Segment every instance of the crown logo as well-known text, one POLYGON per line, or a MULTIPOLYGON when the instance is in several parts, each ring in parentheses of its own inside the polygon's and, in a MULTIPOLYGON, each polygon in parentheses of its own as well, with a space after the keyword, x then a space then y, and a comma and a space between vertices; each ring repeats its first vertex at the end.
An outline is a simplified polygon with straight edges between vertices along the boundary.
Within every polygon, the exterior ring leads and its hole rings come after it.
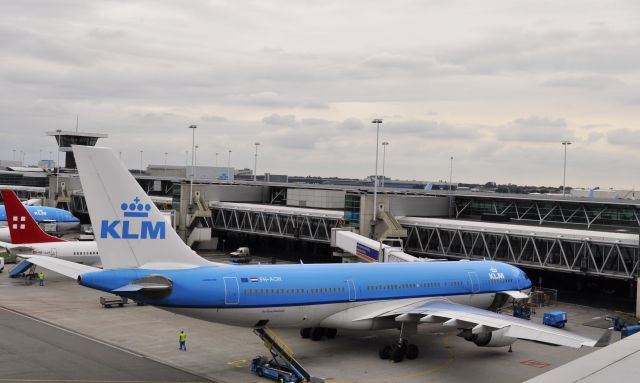
POLYGON ((132 203, 128 203, 124 202, 120 205, 122 211, 124 211, 124 217, 148 217, 148 213, 151 209, 151 205, 147 203, 143 205, 138 197, 135 197, 132 203))

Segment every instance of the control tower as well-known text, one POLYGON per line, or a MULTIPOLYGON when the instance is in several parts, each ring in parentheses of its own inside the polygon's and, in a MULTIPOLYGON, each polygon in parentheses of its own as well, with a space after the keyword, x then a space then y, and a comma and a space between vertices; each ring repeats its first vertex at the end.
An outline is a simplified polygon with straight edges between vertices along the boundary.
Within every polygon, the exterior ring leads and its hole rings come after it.
MULTIPOLYGON (((67 131, 58 130, 51 132, 46 132, 46 135, 55 137, 59 147, 59 151, 65 152, 65 168, 71 169, 75 169, 77 168, 71 145, 95 146, 99 138, 108 138, 107 134, 72 131, 67 131)), ((56 165, 60 167, 60 164, 56 165)))

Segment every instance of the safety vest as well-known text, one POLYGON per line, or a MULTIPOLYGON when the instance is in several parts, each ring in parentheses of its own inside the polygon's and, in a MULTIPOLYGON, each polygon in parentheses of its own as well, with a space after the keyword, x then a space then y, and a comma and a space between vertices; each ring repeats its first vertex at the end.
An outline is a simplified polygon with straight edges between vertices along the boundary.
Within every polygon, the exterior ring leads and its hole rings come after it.
POLYGON ((186 333, 182 332, 179 334, 179 338, 181 342, 187 341, 186 340, 186 333))
POLYGON ((39 273, 38 276, 39 280, 44 280, 44 275, 43 273, 39 273))

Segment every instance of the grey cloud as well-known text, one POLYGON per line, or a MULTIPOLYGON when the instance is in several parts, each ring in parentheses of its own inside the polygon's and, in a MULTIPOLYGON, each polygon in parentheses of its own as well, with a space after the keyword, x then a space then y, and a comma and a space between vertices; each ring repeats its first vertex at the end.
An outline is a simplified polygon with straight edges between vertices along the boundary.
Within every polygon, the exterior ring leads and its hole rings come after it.
POLYGON ((572 73, 576 72, 609 73, 637 72, 640 65, 640 39, 637 29, 620 30, 606 25, 602 26, 592 26, 590 30, 573 30, 568 28, 544 30, 528 30, 524 28, 512 28, 496 30, 465 46, 443 50, 439 55, 441 61, 463 66, 473 73, 492 73, 522 71, 542 72, 546 71, 572 73))
POLYGON ((319 140, 318 136, 310 132, 302 131, 291 129, 287 129, 272 133, 268 139, 272 144, 286 149, 295 150, 307 150, 314 149, 319 140))
POLYGON ((346 119, 337 125, 340 130, 359 130, 363 129, 364 125, 362 121, 359 119, 351 117, 346 119))
POLYGON ((331 121, 323 119, 315 118, 304 118, 301 120, 304 125, 310 126, 314 126, 327 125, 332 123, 331 121))
POLYGON ((600 91, 617 87, 624 86, 624 83, 616 78, 611 76, 593 75, 583 75, 575 74, 577 75, 562 76, 558 76, 544 82, 544 85, 555 87, 559 87, 576 88, 596 91, 600 91))
POLYGON ((216 123, 228 122, 229 121, 226 117, 222 116, 214 115, 205 115, 200 118, 201 120, 202 121, 216 123))
POLYGON ((302 99, 299 97, 287 97, 271 91, 263 91, 261 92, 246 94, 236 94, 224 96, 222 101, 227 103, 263 107, 298 107, 308 109, 327 109, 329 105, 325 102, 316 100, 302 99))
POLYGON ((477 127, 469 126, 458 126, 442 121, 426 120, 422 121, 417 120, 411 121, 390 122, 386 123, 385 127, 390 133, 399 134, 417 135, 422 138, 451 139, 476 139, 482 136, 481 132, 477 127))
POLYGON ((569 130, 565 119, 553 119, 537 116, 531 116, 526 118, 520 118, 510 123, 505 127, 500 129, 496 134, 497 139, 503 141, 540 142, 558 142, 565 139, 574 139, 573 135, 569 130))
POLYGON ((635 130, 624 128, 613 130, 607 133, 606 140, 609 144, 616 145, 628 146, 636 148, 640 145, 640 130, 635 130))
POLYGON ((275 113, 265 117, 262 120, 263 123, 270 125, 283 126, 287 126, 289 127, 298 125, 298 122, 296 120, 295 115, 289 114, 291 115, 280 115, 275 113))
POLYGON ((588 135, 587 140, 590 143, 594 143, 598 141, 599 141, 605 137, 605 134, 600 132, 592 132, 588 135))

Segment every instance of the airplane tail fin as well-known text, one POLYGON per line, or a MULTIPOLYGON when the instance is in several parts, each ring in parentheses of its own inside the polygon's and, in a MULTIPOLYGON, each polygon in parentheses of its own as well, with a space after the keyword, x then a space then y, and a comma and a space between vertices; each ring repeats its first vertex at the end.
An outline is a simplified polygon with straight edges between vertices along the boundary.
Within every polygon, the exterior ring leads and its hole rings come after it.
POLYGON ((38 243, 53 242, 65 242, 61 239, 50 235, 44 232, 30 214, 12 190, 2 190, 1 194, 4 201, 11 241, 14 244, 38 243))
POLYGON ((90 216, 104 269, 147 268, 163 269, 188 268, 209 264, 209 262, 199 256, 188 247, 166 221, 149 197, 143 190, 128 170, 110 148, 72 146, 90 216))

